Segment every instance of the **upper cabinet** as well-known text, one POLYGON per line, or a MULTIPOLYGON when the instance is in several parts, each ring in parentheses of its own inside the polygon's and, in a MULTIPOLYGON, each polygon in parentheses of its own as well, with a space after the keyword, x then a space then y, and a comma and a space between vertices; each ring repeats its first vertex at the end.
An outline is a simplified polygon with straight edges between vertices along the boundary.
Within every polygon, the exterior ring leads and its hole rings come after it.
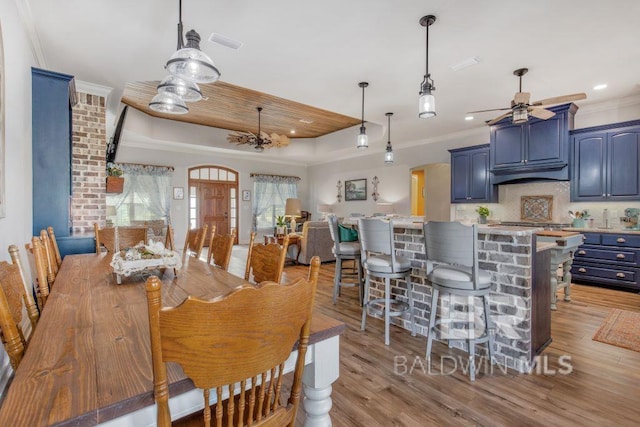
POLYGON ((489 145, 482 145, 451 150, 449 150, 451 154, 451 203, 478 203, 482 202, 487 203, 497 202, 498 196, 498 191, 492 180, 491 174, 489 171, 489 145))
POLYGON ((572 138, 573 151, 572 162, 571 201, 619 201, 640 200, 640 122, 636 121, 580 130, 573 133, 572 138))
POLYGON ((531 118, 528 122, 518 125, 513 125, 510 118, 504 120, 491 127, 490 134, 490 169, 494 176, 494 184, 523 179, 544 179, 569 180, 569 130, 573 129, 574 117, 578 107, 573 103, 547 108, 557 114, 546 120, 531 118))

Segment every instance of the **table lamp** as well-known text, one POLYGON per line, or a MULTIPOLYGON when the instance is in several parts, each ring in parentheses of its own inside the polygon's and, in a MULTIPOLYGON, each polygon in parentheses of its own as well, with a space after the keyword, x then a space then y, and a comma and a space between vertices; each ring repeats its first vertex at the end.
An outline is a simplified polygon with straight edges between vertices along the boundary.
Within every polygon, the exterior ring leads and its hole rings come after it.
POLYGON ((300 199, 294 198, 287 198, 285 206, 285 217, 291 218, 290 225, 292 232, 296 232, 296 223, 295 218, 301 217, 301 203, 300 199))
POLYGON ((116 207, 112 205, 107 205, 106 208, 106 223, 109 227, 113 226, 113 222, 111 218, 117 216, 117 214, 116 207))
POLYGON ((326 220, 326 214, 332 212, 332 206, 328 204, 318 204, 317 207, 317 211, 322 214, 321 220, 324 221, 326 220))

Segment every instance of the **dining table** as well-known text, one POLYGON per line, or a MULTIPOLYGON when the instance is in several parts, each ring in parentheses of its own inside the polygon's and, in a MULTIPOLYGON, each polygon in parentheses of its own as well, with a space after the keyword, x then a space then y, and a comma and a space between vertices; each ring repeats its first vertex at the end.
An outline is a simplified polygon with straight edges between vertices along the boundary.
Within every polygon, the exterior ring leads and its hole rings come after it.
MULTIPOLYGON (((156 417, 145 283, 145 278, 154 271, 125 277, 119 285, 110 265, 111 253, 67 255, 63 261, 37 325, 0 408, 0 426, 71 426, 98 425, 127 427, 152 426, 156 424, 156 417)), ((305 426, 330 426, 331 393, 332 384, 339 376, 339 336, 345 328, 344 323, 327 316, 314 309, 311 326, 310 344, 306 355, 303 379, 304 398, 300 409, 305 411, 305 426)), ((255 286, 241 278, 193 257, 182 255, 182 268, 176 272, 169 268, 154 272, 162 279, 162 306, 176 306, 190 296, 207 300, 225 294, 238 287, 255 286)), ((202 393, 184 373, 178 364, 167 363, 171 412, 174 419, 203 409, 202 393)), ((294 360, 298 350, 294 348, 289 360, 294 360)))

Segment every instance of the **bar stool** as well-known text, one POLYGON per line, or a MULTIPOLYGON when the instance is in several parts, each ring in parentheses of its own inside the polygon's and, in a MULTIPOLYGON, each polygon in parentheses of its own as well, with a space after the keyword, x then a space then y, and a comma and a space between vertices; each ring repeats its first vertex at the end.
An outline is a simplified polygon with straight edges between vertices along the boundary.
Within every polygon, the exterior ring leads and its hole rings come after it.
POLYGON ((351 287, 358 286, 359 294, 359 301, 361 305, 363 301, 362 288, 362 265, 360 261, 361 257, 361 247, 359 242, 341 242, 337 217, 333 214, 327 215, 330 233, 334 243, 332 251, 336 260, 334 277, 333 304, 336 304, 341 287, 351 287), (357 273, 358 283, 348 282, 343 282, 343 271, 342 260, 353 260, 357 273))
POLYGON ((468 345, 470 381, 475 381, 475 344, 488 342, 488 354, 493 364, 493 350, 494 328, 490 313, 489 301, 488 297, 491 290, 491 276, 489 272, 478 268, 477 245, 477 225, 466 226, 458 222, 442 222, 430 221, 423 225, 427 266, 427 278, 432 287, 432 295, 426 354, 428 360, 430 357, 434 335, 439 331, 438 325, 447 322, 454 323, 469 323, 464 330, 466 337, 460 338, 454 334, 456 330, 452 330, 448 338, 449 342, 464 341, 468 345), (439 294, 440 292, 454 295, 467 296, 469 320, 436 318, 439 294), (474 301, 476 297, 481 298, 483 303, 484 330, 480 336, 475 337, 475 331, 473 315, 474 301), (445 264, 431 267, 433 262, 445 264))
POLYGON ((376 305, 384 304, 385 340, 385 345, 389 345, 389 330, 390 318, 398 316, 408 312, 410 317, 412 329, 412 336, 416 336, 416 328, 413 307, 412 283, 410 279, 411 269, 411 261, 408 257, 396 256, 394 247, 393 222, 376 218, 358 218, 362 259, 363 266, 366 272, 365 276, 364 299, 362 317, 361 330, 365 331, 368 309, 376 305), (391 297, 390 279, 404 279, 407 284, 408 304, 391 297), (385 284, 384 297, 369 300, 370 277, 383 278, 385 284))

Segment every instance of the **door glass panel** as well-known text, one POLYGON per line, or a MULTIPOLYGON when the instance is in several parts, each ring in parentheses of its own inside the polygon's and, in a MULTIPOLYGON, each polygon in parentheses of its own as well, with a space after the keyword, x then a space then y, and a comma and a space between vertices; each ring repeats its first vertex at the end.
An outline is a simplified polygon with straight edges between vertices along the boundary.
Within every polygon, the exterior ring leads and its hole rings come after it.
POLYGON ((194 169, 196 170, 191 170, 190 173, 189 177, 192 179, 199 179, 199 169, 194 169))
POLYGON ((218 169, 216 168, 211 168, 209 169, 210 173, 210 178, 208 179, 215 180, 219 180, 219 176, 218 169))
POLYGON ((220 169, 222 170, 219 170, 219 180, 222 181, 226 181, 227 179, 227 172, 228 171, 220 169))
POLYGON ((204 168, 200 170, 200 179, 206 180, 210 179, 209 176, 209 169, 205 168, 204 168))
POLYGON ((234 172, 230 172, 229 170, 228 175, 228 181, 236 181, 236 174, 234 172))

